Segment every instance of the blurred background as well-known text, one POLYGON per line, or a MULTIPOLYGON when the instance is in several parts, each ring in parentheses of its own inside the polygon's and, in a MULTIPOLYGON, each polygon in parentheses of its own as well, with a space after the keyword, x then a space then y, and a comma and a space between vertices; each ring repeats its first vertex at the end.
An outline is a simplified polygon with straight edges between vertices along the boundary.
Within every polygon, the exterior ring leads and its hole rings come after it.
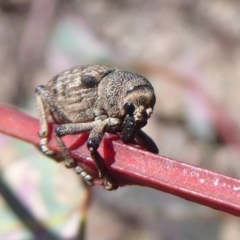
MULTIPOLYGON (((76 65, 91 64, 103 64, 113 66, 140 73, 150 80, 156 90, 157 100, 153 115, 144 130, 156 141, 162 155, 225 174, 240 179, 240 95, 240 2, 236 0, 220 0, 216 1, 196 0, 121 0, 0 0, 0 102, 15 107, 36 117, 34 90, 39 84, 44 84, 52 77, 60 72, 76 65)), ((75 239, 79 231, 79 225, 84 215, 80 209, 85 195, 85 191, 74 172, 66 169, 62 164, 57 164, 39 153, 33 146, 0 134, 0 221, 0 239, 75 239), (34 222, 38 225, 39 229, 34 229, 34 222)), ((93 188, 90 210, 87 218, 86 233, 87 239, 110 240, 132 239, 145 240, 189 240, 193 239, 236 240, 240 239, 240 219, 153 189, 132 186, 119 189, 115 192, 108 192, 99 187, 93 188)))

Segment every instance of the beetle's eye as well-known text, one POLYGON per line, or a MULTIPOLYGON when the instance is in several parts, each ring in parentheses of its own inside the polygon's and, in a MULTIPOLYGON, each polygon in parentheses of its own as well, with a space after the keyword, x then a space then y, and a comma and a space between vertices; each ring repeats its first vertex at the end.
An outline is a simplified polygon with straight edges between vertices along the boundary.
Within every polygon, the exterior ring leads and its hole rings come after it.
POLYGON ((131 103, 130 102, 126 102, 124 105, 124 108, 126 112, 130 115, 132 115, 133 114, 135 110, 135 106, 131 103))

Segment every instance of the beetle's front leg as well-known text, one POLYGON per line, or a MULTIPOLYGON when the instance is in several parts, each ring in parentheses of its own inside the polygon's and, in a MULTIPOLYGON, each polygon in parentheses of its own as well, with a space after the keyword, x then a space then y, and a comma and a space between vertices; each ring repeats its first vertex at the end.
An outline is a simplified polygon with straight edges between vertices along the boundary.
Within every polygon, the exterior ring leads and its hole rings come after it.
POLYGON ((147 151, 158 154, 159 151, 158 148, 155 143, 146 133, 141 130, 136 133, 135 138, 139 144, 144 146, 147 151))
POLYGON ((69 134, 78 134, 87 131, 89 131, 95 127, 98 122, 99 121, 93 121, 95 122, 85 123, 75 123, 63 124, 57 127, 55 131, 56 133, 56 140, 64 159, 65 166, 68 168, 75 168, 76 172, 90 185, 94 185, 92 183, 93 178, 87 173, 79 166, 78 166, 76 162, 71 156, 68 149, 64 143, 61 137, 62 137, 69 134))
POLYGON ((103 121, 98 125, 93 128, 89 136, 87 146, 90 152, 90 154, 96 165, 97 169, 98 169, 100 178, 102 178, 104 182, 103 183, 104 186, 106 190, 114 190, 118 188, 118 186, 115 186, 112 182, 108 174, 105 164, 104 160, 97 150, 102 140, 107 128, 109 124, 110 119, 106 119, 103 121))

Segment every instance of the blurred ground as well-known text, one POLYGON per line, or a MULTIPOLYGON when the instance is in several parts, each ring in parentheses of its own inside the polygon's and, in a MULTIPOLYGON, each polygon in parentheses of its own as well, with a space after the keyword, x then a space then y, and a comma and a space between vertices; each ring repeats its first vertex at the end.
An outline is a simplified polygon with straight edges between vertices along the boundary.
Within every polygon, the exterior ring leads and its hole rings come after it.
MULTIPOLYGON (((104 64, 116 66, 141 73, 149 79, 155 87, 157 103, 152 117, 145 129, 156 142, 162 155, 203 167, 234 177, 240 178, 240 148, 234 144, 232 132, 228 131, 229 124, 234 130, 234 134, 239 138, 240 120, 240 99, 239 95, 240 83, 240 2, 236 0, 209 1, 201 0, 152 0, 148 1, 138 0, 97 0, 68 1, 62 0, 0 0, 0 102, 21 108, 35 116, 34 89, 40 84, 46 83, 52 76, 72 66, 86 64, 104 64)), ((87 224, 87 239, 140 239, 183 240, 197 239, 236 240, 240 239, 240 221, 236 218, 178 198, 171 195, 140 187, 126 187, 113 193, 107 192, 99 188, 94 188, 94 196, 87 224)), ((76 213, 81 196, 81 188, 76 176, 61 165, 53 163, 33 149, 33 147, 0 134, 0 158, 1 176, 31 211, 51 229, 66 238, 76 233, 80 216, 76 213)), ((0 228, 0 239, 31 239, 31 235, 17 219, 5 203, 4 199, 0 197, 0 220, 5 223, 0 228)))

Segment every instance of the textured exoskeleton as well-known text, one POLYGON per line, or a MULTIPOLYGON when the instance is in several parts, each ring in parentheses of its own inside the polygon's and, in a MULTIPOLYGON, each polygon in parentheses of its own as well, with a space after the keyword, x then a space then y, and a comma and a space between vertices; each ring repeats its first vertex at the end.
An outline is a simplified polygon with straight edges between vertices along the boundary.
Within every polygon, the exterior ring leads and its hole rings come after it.
POLYGON ((87 146, 99 172, 99 176, 103 179, 103 185, 108 190, 116 189, 118 187, 113 184, 108 174, 103 158, 97 151, 105 132, 120 133, 121 138, 124 143, 130 143, 133 139, 145 146, 146 150, 154 153, 158 153, 158 149, 152 139, 140 129, 147 124, 147 120, 151 115, 156 101, 153 87, 147 79, 137 74, 115 68, 96 65, 85 66, 75 67, 69 70, 63 72, 51 79, 45 86, 41 85, 36 88, 37 110, 40 122, 40 128, 39 135, 41 138, 40 146, 43 153, 50 155, 54 153, 47 147, 47 139, 49 134, 48 123, 48 117, 51 116, 54 121, 60 125, 55 129, 56 135, 56 140, 64 159, 66 167, 71 168, 75 167, 76 171, 80 174, 87 183, 92 184, 92 177, 79 166, 75 162, 61 138, 62 137, 69 134, 78 134, 86 131, 90 131, 87 146))

